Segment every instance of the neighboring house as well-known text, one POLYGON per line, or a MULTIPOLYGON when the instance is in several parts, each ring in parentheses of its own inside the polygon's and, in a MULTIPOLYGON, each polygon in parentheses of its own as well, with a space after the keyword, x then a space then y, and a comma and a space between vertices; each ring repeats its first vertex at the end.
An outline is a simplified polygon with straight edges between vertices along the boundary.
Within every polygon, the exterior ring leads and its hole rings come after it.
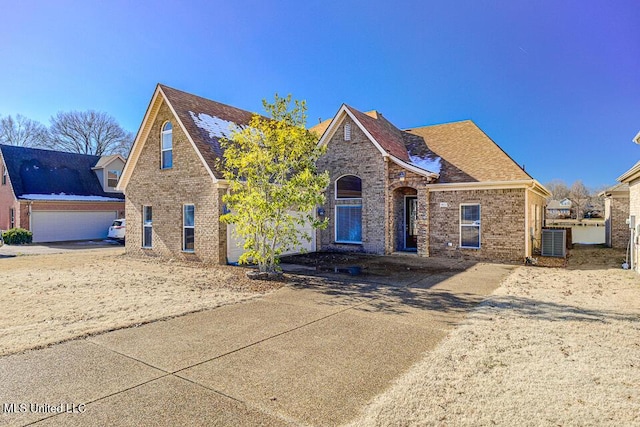
POLYGON ((108 228, 114 219, 124 214, 124 195, 116 189, 119 176, 125 164, 125 159, 118 155, 110 156, 97 156, 4 145, 0 145, 0 229, 5 230, 16 227, 24 228, 33 231, 33 242, 47 242, 103 238, 107 236, 108 228))
POLYGON ((571 214, 572 202, 567 198, 560 200, 548 200, 546 208, 546 214, 548 219, 560 219, 571 218, 571 214))
MULTIPOLYGON (((233 227, 220 222, 219 218, 226 210, 221 197, 226 193, 228 185, 219 168, 218 162, 222 155, 220 138, 229 136, 232 129, 248 125, 253 115, 249 112, 190 94, 159 84, 155 91, 135 140, 119 186, 126 194, 126 208, 127 230, 126 253, 213 263, 236 262, 242 253, 242 242, 234 236, 233 227)), ((303 246, 308 250, 315 250, 314 241, 303 246)))
POLYGON ((617 248, 627 248, 629 242, 630 234, 629 226, 627 222, 629 215, 629 185, 626 183, 620 183, 601 192, 599 196, 604 198, 605 238, 605 242, 608 247, 617 248))
MULTIPOLYGON (((407 250, 421 255, 465 256, 476 259, 520 261, 539 245, 544 205, 549 192, 523 170, 471 121, 401 131, 376 112, 365 114, 343 105, 333 119, 313 129, 326 129, 318 144, 327 145, 327 153, 319 160, 319 170, 329 170, 331 178, 326 205, 318 208, 318 213, 329 216, 329 228, 315 233, 316 240, 305 246, 307 250, 344 250, 383 254, 407 250)), ((231 229, 218 219, 226 211, 221 199, 228 187, 219 169, 220 138, 228 136, 232 128, 249 124, 251 113, 158 84, 147 110, 118 186, 126 193, 127 253, 215 263, 233 262, 241 253, 241 242, 234 238, 231 229)))
POLYGON ((415 251, 421 256, 450 256, 501 261, 519 261, 533 253, 540 243, 544 205, 549 192, 518 165, 472 121, 465 121, 401 130, 376 111, 364 113, 344 104, 329 123, 320 123, 314 130, 322 134, 319 144, 326 146, 326 153, 319 161, 319 170, 329 170, 330 181, 324 210, 329 219, 329 228, 318 232, 318 250, 348 250, 384 254, 400 251, 415 251))
MULTIPOLYGON (((639 235, 640 237, 640 161, 618 178, 618 181, 629 186, 629 217, 631 224, 629 225, 630 231, 629 236, 632 242, 631 247, 631 264, 636 271, 640 272, 639 260, 640 242, 639 235)), ((640 144, 640 132, 632 139, 636 144, 640 144)))

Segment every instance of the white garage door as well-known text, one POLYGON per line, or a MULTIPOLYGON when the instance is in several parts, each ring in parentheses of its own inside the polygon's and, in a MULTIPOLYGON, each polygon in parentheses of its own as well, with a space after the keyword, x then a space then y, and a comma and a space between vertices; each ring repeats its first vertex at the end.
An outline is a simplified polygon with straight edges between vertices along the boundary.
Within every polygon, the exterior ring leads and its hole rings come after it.
MULTIPOLYGON (((244 250, 243 248, 244 240, 235 236, 234 231, 235 226, 232 224, 227 225, 227 263, 237 263, 244 250)), ((314 252, 316 249, 315 242, 316 244, 315 231, 310 224, 306 224, 302 229, 313 239, 309 242, 303 239, 301 246, 285 253, 282 255, 300 253, 303 247, 306 252, 314 252)))
POLYGON ((109 227, 117 216, 117 211, 33 211, 31 214, 31 227, 34 242, 48 242, 78 240, 98 239, 102 239, 107 237, 109 227))

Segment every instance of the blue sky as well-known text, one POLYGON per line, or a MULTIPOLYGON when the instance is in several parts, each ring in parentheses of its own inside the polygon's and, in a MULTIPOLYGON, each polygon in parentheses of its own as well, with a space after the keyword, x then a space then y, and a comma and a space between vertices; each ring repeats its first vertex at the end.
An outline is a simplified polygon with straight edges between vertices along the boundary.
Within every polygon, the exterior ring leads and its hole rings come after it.
POLYGON ((543 184, 557 177, 570 183, 579 178, 592 187, 610 184, 640 158, 640 147, 630 141, 640 130, 640 2, 632 0, 393 1, 278 1, 190 1, 3 1, 0 22, 0 115, 21 114, 44 123, 59 110, 105 110, 131 131, 136 133, 157 82, 248 110, 262 112, 261 99, 272 99, 275 92, 307 100, 310 125, 333 116, 343 101, 361 110, 377 109, 400 128, 471 119, 543 184))

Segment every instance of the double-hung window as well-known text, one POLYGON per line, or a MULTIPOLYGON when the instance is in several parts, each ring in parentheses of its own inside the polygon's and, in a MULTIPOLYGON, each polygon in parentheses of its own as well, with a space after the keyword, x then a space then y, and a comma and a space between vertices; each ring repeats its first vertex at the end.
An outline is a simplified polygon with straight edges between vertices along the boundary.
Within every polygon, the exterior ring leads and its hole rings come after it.
POLYGON ((109 170, 107 173, 107 186, 113 188, 117 187, 118 182, 120 174, 120 170, 109 170))
POLYGON ((192 204, 183 205, 183 251, 188 252, 194 252, 195 246, 195 206, 192 204))
POLYGON ((460 207, 460 248, 466 248, 479 249, 481 245, 480 243, 481 229, 480 204, 462 204, 460 207))
POLYGON ((173 161, 172 158, 173 145, 172 136, 172 126, 171 122, 166 122, 162 128, 161 139, 161 169, 167 169, 172 168, 173 161))
POLYGON ((7 170, 5 166, 3 166, 2 169, 2 185, 6 185, 7 181, 7 176, 8 174, 7 170))
POLYGON ((335 241, 338 243, 345 243, 358 244, 362 243, 362 183, 359 177, 352 175, 345 175, 337 180, 335 184, 336 203, 335 208, 335 241))
POLYGON ((15 227, 15 212, 14 208, 10 208, 10 227, 11 229, 15 227))
POLYGON ((143 206, 143 232, 142 247, 147 248, 152 248, 152 206, 143 206))

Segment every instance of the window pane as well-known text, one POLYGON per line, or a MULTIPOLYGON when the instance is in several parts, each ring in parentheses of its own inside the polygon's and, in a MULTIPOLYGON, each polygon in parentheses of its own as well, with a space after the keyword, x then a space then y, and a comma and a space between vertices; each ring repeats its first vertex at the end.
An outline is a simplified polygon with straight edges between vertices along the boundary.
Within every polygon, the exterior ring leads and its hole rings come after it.
POLYGON ((152 207, 150 206, 144 206, 143 211, 143 220, 144 224, 151 224, 152 222, 152 207))
POLYGON ((461 224, 473 224, 478 225, 480 220, 480 205, 466 205, 461 207, 461 224))
POLYGON ((184 250, 189 251, 193 251, 194 249, 194 228, 184 228, 184 250))
POLYGON ((346 242, 361 242, 362 238, 361 233, 362 228, 361 223, 361 206, 336 206, 336 240, 346 242))
POLYGON ((170 151, 163 151, 162 154, 162 168, 171 168, 172 166, 172 150, 168 150, 170 151))
POLYGON ((143 228, 144 232, 143 239, 143 246, 146 247, 151 247, 152 245, 152 227, 150 226, 144 226, 143 228))
POLYGON ((172 133, 170 132, 164 133, 163 131, 162 138, 162 146, 163 150, 171 149, 172 147, 172 133))
POLYGON ((466 247, 480 248, 480 228, 473 226, 463 226, 461 229, 461 246, 466 247))
POLYGON ((362 198, 362 188, 361 179, 356 176, 348 175, 341 178, 337 181, 337 193, 336 198, 362 198))
POLYGON ((186 226, 194 226, 194 205, 186 205, 184 206, 183 225, 186 226))

